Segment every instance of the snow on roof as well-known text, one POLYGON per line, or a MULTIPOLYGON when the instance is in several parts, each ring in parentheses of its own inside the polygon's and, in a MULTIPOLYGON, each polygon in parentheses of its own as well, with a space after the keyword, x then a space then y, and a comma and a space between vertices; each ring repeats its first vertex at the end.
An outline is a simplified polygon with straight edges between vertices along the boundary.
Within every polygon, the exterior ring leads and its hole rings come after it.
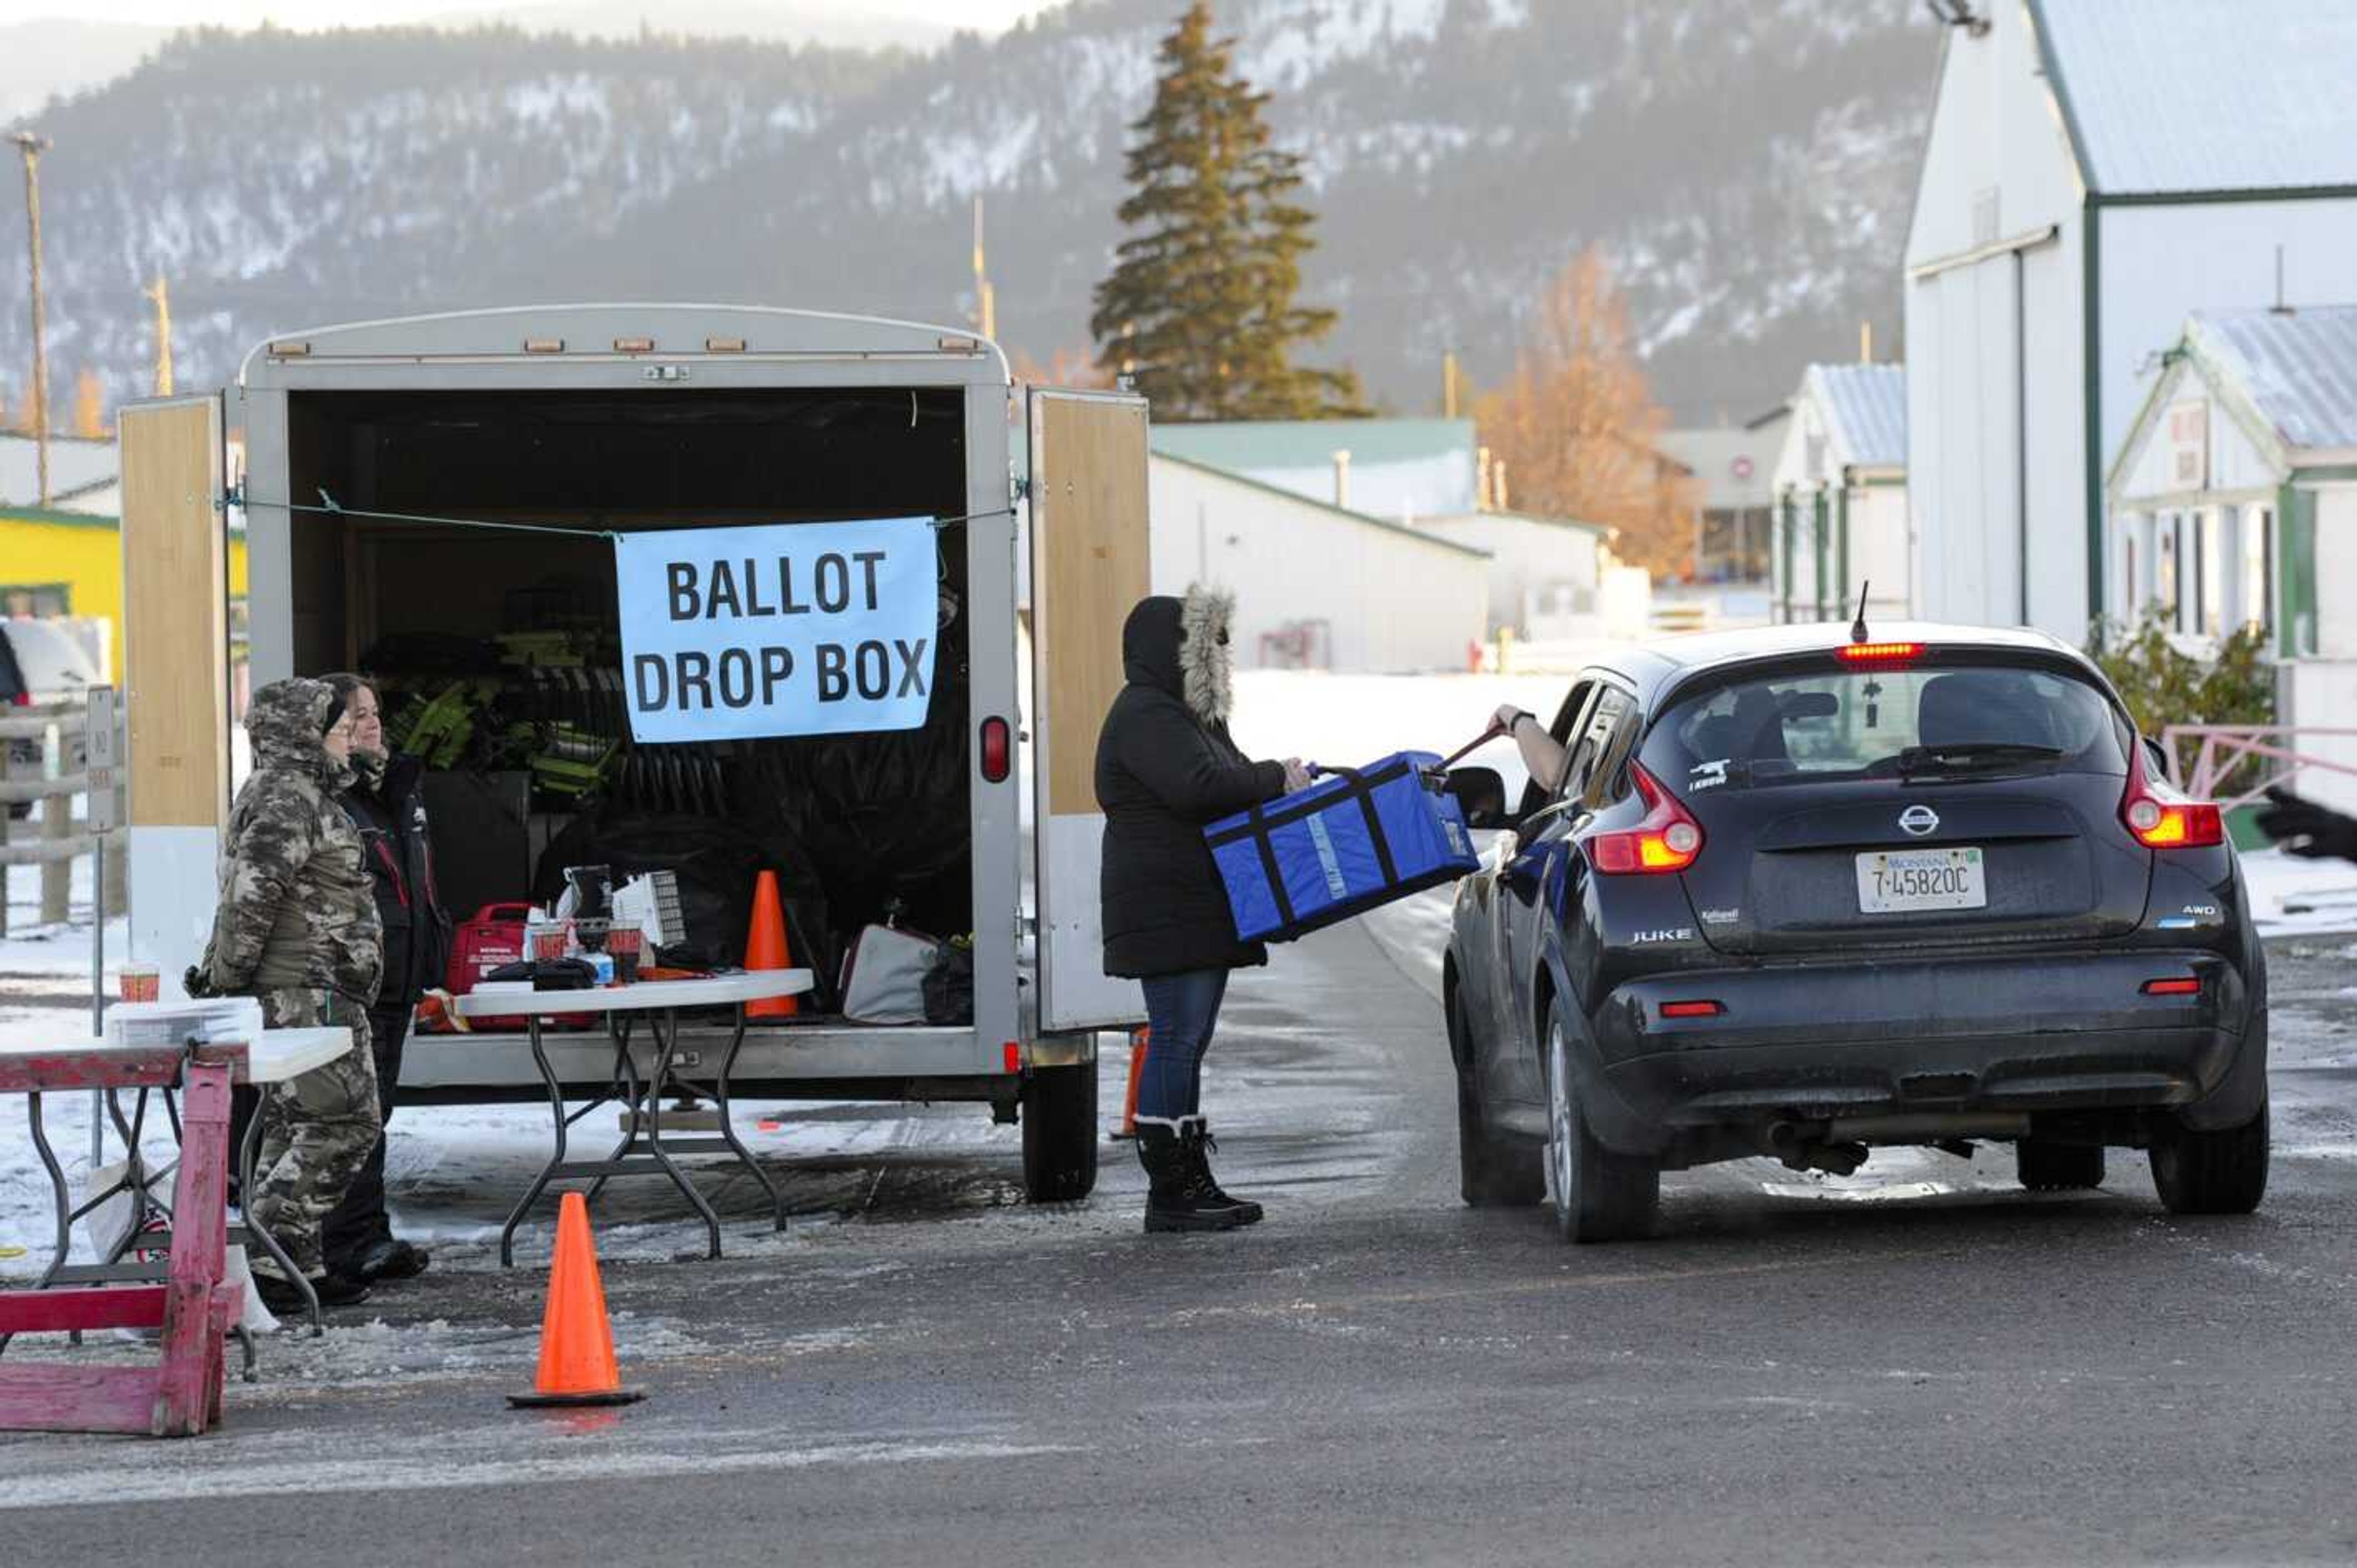
MULTIPOLYGON (((91 440, 51 434, 48 443, 50 491, 53 499, 116 477, 118 467, 115 445, 113 440, 91 440)), ((38 498, 37 443, 30 436, 0 433, 0 505, 34 506, 38 498)))
POLYGON ((1861 467, 1903 467, 1907 460, 1907 417, 1904 366, 1897 364, 1812 365, 1804 374, 1803 389, 1815 393, 1834 436, 1846 452, 1848 464, 1861 467))
POLYGON ((1320 421, 1222 422, 1153 425, 1150 439, 1154 451, 1261 481, 1304 496, 1330 499, 1334 493, 1334 453, 1351 453, 1352 510, 1379 516, 1425 516, 1473 510, 1478 504, 1475 425, 1470 419, 1404 418, 1320 421))
POLYGON ((2088 185, 2104 195, 2357 186, 2357 5, 2328 0, 2034 0, 2039 26, 2058 77, 2059 92, 2088 185))
POLYGON ((2231 378, 2288 447, 2298 449, 2357 448, 2357 305, 2304 308, 2292 312, 2256 311, 2195 313, 2187 335, 2197 354, 2222 374, 2231 378))

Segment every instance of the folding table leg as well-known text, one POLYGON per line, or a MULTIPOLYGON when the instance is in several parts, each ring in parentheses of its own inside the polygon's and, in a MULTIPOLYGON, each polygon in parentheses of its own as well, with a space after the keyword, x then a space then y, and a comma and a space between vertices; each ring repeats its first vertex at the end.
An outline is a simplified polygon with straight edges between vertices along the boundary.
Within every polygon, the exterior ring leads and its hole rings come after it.
POLYGON ((676 1008, 650 1015, 650 1028, 658 1041, 658 1057, 651 1079, 644 1125, 648 1151, 705 1221, 709 1237, 709 1259, 717 1260, 723 1256, 720 1224, 717 1213, 662 1147, 661 1140, 661 1097, 668 1082, 677 1038, 678 1022, 676 1008))
POLYGON ((259 1105, 250 1119, 238 1155, 241 1204, 246 1206, 242 1214, 244 1233, 274 1262, 282 1276, 294 1282, 306 1302, 311 1337, 323 1337, 323 1314, 315 1291, 308 1280, 295 1265, 267 1228, 253 1220, 250 1209, 257 1173, 256 1168, 264 1118, 259 1105))
POLYGON ((740 1003, 735 1009, 734 1032, 721 1061, 717 1078, 716 1098, 722 1138, 760 1185, 770 1199, 773 1213, 773 1230, 780 1231, 786 1229, 786 1214, 781 1193, 734 1131, 731 1109, 730 1075, 745 1036, 747 1026, 745 1006, 740 1003))
POLYGON ((553 1155, 509 1216, 500 1234, 500 1258, 503 1268, 513 1266, 512 1240, 514 1233, 567 1155, 568 1133, 562 1087, 546 1055, 543 1042, 541 1019, 536 1015, 527 1018, 528 1036, 534 1061, 543 1077, 549 1096, 554 1127, 554 1146, 553 1155))

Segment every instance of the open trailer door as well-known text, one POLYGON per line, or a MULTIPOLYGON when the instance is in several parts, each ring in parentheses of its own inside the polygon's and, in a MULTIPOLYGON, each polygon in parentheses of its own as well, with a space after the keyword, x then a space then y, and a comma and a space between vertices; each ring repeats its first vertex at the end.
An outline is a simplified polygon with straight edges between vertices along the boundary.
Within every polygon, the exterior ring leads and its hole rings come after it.
POLYGON ((141 401, 123 406, 118 414, 123 566, 123 700, 128 732, 128 854, 132 957, 157 963, 172 987, 184 968, 201 955, 215 902, 215 855, 229 808, 231 718, 223 403, 219 393, 141 401))
POLYGON ((1039 972, 1039 1027, 1045 1033, 1128 1026, 1143 1020, 1141 993, 1135 982, 1114 980, 1103 972, 1099 873, 1103 819, 1096 801, 1093 774, 1097 738, 1105 715, 1123 685, 1122 631, 1129 609, 1149 592, 1146 403, 1134 396, 1033 389, 1028 395, 1038 936, 1039 972))

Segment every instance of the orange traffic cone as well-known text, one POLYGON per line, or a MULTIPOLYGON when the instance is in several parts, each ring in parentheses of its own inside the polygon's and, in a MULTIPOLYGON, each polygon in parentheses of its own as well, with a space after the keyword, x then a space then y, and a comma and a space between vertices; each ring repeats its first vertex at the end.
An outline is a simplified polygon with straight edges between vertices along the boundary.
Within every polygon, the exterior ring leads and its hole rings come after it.
POLYGON ((1142 1025, 1132 1031, 1125 1108, 1120 1126, 1112 1136, 1114 1141, 1133 1140, 1136 1137, 1135 1119, 1140 1083, 1149 1045, 1150 1030, 1142 1025))
MULTIPOLYGON (((758 876, 746 946, 745 967, 748 971, 778 971, 793 967, 785 928, 779 881, 775 873, 765 869, 758 876)), ((748 1017, 780 1017, 798 1015, 798 998, 789 996, 757 1000, 745 1004, 748 1017)))
POLYGON ((576 1191, 563 1195, 534 1391, 507 1396, 512 1407, 621 1405, 643 1399, 643 1390, 621 1388, 585 1197, 576 1191))

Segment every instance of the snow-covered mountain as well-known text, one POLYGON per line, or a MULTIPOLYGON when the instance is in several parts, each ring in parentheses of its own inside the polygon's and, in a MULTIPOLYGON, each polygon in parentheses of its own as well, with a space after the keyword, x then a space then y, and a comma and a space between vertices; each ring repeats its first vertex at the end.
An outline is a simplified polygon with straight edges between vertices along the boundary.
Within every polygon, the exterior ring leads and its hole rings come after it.
MULTIPOLYGON (((969 306, 971 198, 984 195, 1001 339, 1040 357, 1084 345, 1091 287, 1109 264, 1127 127, 1150 97, 1153 51, 1178 0, 1083 0, 990 41, 969 35, 924 58, 655 39, 578 41, 497 31, 183 35, 130 77, 51 111, 42 176, 55 386, 92 364, 120 395, 139 392, 153 349, 140 287, 158 273, 170 278, 182 384, 217 383, 264 334, 325 321, 531 299, 702 296, 954 320, 969 306)), ((1497 380, 1511 367, 1519 310, 1582 244, 1600 242, 1620 268, 1663 393, 1685 418, 1749 413, 1786 394, 1806 359, 1844 357, 1863 318, 1897 342, 1898 261, 1938 38, 1912 0, 1224 0, 1219 10, 1282 138, 1308 154, 1323 221, 1308 288, 1343 314, 1329 352, 1402 413, 1432 406, 1443 351, 1458 347, 1476 379, 1497 380)), ((22 209, 0 201, 0 387, 25 381, 22 209)))

